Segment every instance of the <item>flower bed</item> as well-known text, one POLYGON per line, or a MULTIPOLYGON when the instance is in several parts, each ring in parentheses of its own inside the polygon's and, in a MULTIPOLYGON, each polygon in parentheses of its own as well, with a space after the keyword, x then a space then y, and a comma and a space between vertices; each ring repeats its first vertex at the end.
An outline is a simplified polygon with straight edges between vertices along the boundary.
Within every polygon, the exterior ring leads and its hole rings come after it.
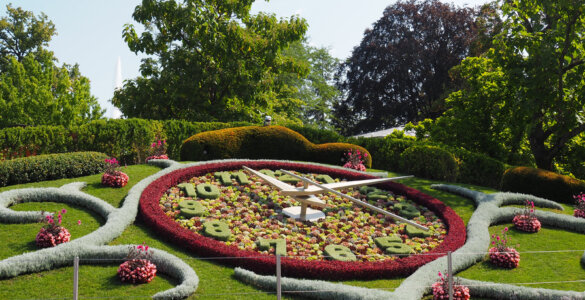
POLYGON ((104 173, 101 180, 103 185, 111 187, 117 187, 115 188, 123 187, 127 184, 129 179, 128 175, 120 171, 114 171, 116 172, 112 174, 108 173, 104 173))
MULTIPOLYGON (((432 284, 433 300, 449 300, 449 294, 448 279, 443 277, 440 271, 439 273, 440 280, 432 284)), ((453 283, 453 300, 466 300, 470 299, 470 295, 469 288, 465 286, 458 283, 453 283)))
POLYGON ((505 248, 500 250, 496 247, 489 248, 489 258, 491 263, 499 267, 508 268, 514 268, 518 267, 520 259, 520 254, 515 249, 511 248, 505 248))
POLYGON ((52 230, 48 230, 44 228, 41 228, 35 239, 36 245, 40 248, 54 247, 55 246, 62 243, 69 242, 71 237, 71 235, 67 229, 63 227, 59 226, 52 230))
MULTIPOLYGON (((253 251, 239 249, 233 245, 229 245, 211 238, 195 234, 188 229, 180 226, 172 219, 168 217, 160 207, 159 201, 169 188, 189 180, 195 176, 201 176, 211 172, 240 169, 244 165, 256 169, 277 169, 282 168, 307 173, 328 174, 334 177, 344 178, 349 180, 375 178, 374 177, 351 171, 306 164, 270 161, 228 161, 230 162, 204 164, 177 170, 159 178, 143 191, 140 201, 140 209, 146 223, 152 226, 160 233, 198 255, 212 257, 234 257, 235 259, 223 259, 223 263, 234 266, 238 266, 263 274, 273 274, 275 269, 274 256, 253 251), (237 259, 239 257, 246 257, 246 259, 237 259)), ((358 278, 367 279, 386 278, 411 274, 419 267, 443 255, 448 251, 452 251, 460 247, 465 241, 465 228, 463 222, 455 212, 438 200, 403 185, 391 182, 379 185, 380 187, 412 200, 434 212, 438 217, 442 219, 448 231, 442 243, 423 256, 411 256, 398 259, 373 262, 308 261, 283 257, 282 262, 282 270, 284 276, 338 280, 358 278)))
POLYGON ((540 221, 536 218, 524 215, 518 215, 513 218, 513 223, 515 227, 516 228, 522 231, 532 233, 538 232, 541 228, 541 224, 540 221))

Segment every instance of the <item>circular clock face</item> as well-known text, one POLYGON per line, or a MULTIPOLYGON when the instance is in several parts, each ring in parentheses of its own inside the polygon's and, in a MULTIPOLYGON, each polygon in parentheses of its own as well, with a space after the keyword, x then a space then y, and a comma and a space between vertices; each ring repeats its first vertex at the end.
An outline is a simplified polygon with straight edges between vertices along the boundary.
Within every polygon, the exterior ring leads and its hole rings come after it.
MULTIPOLYGON (((314 195, 325 203, 325 207, 315 208, 323 212, 309 210, 308 218, 315 216, 314 220, 303 220, 294 214, 294 209, 302 204, 292 196, 284 195, 279 190, 252 173, 241 169, 212 172, 192 178, 169 188, 160 199, 160 204, 164 212, 181 226, 197 234, 210 237, 243 250, 274 254, 279 250, 281 254, 297 259, 316 260, 331 259, 329 251, 324 250, 330 245, 338 247, 337 252, 347 248, 358 261, 371 261, 391 259, 410 254, 418 254, 430 251, 441 243, 446 233, 445 224, 429 209, 401 195, 396 195, 391 191, 373 187, 345 188, 341 192, 413 221, 430 229, 428 233, 396 222, 389 216, 356 205, 351 201, 329 192, 314 195), (394 245, 388 252, 385 242, 391 237, 394 245)), ((262 173, 298 188, 304 187, 302 181, 278 171, 262 169, 262 173)), ((342 178, 316 173, 292 172, 315 182, 328 183, 348 181, 342 178)))
POLYGON ((266 176, 278 180, 297 190, 311 188, 292 176, 277 171, 283 169, 323 185, 332 186, 375 177, 349 170, 307 164, 273 161, 225 161, 186 167, 162 176, 147 187, 141 196, 140 207, 145 221, 165 236, 199 256, 233 258, 243 259, 223 259, 222 263, 239 266, 265 274, 273 272, 275 263, 274 254, 283 255, 283 276, 329 279, 379 278, 410 274, 419 267, 463 245, 465 238, 465 228, 461 219, 448 207, 436 199, 400 184, 391 182, 368 186, 344 187, 340 192, 426 227, 427 231, 399 222, 386 215, 361 206, 343 197, 324 191, 313 193, 304 221, 299 215, 303 198, 267 183, 266 176), (261 173, 263 178, 245 169, 246 166, 261 173))

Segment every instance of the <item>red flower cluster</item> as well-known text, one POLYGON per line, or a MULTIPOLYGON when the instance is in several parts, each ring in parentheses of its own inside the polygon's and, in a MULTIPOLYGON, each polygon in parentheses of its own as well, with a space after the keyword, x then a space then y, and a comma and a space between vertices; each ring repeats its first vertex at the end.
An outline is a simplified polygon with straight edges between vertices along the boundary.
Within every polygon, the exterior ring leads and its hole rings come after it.
POLYGON ((156 275, 157 270, 156 265, 152 263, 146 259, 135 259, 126 261, 119 266, 117 273, 122 282, 127 282, 135 284, 138 283, 147 283, 153 280, 156 275))
POLYGON ((538 232, 541 228, 541 224, 540 222, 536 217, 532 218, 528 216, 524 215, 516 215, 513 219, 513 223, 516 228, 522 231, 532 233, 538 232))
POLYGON ((71 235, 67 229, 63 227, 59 226, 52 230, 48 230, 42 227, 37 235, 35 240, 38 247, 42 248, 53 247, 57 245, 62 243, 69 242, 71 235))
POLYGON ((585 210, 577 209, 575 209, 574 212, 574 216, 580 218, 585 218, 585 210))
MULTIPOLYGON (((163 236, 187 249, 196 255, 207 257, 232 257, 220 261, 226 265, 237 266, 262 274, 275 274, 275 256, 251 251, 240 250, 235 246, 228 246, 222 242, 196 234, 178 224, 172 219, 165 215, 159 204, 159 200, 169 187, 174 186, 195 176, 199 176, 212 172, 241 169, 243 165, 256 169, 269 169, 276 170, 282 168, 307 173, 323 173, 349 180, 364 179, 371 179, 376 177, 349 170, 342 170, 307 164, 297 163, 246 161, 232 161, 219 163, 210 163, 174 171, 157 179, 144 190, 140 199, 140 210, 146 223, 150 225, 163 236)), ((466 234, 466 228, 461 218, 450 208, 440 201, 419 191, 394 182, 380 184, 380 188, 391 191, 398 195, 402 195, 428 208, 437 214, 444 222, 448 228, 448 232, 443 242, 425 255, 415 255, 398 259, 374 262, 310 261, 286 258, 281 259, 283 276, 335 280, 346 280, 359 278, 363 280, 385 278, 410 275, 421 266, 442 256, 448 251, 453 251, 465 244, 466 234)))
MULTIPOLYGON (((442 275, 440 271, 439 273, 440 281, 436 282, 432 284, 433 300, 445 300, 449 299, 449 293, 448 282, 442 275)), ((453 283, 453 300, 466 300, 470 299, 470 292, 468 287, 458 284, 453 283)))
POLYGON ((502 250, 498 250, 495 246, 489 249, 489 254, 490 262, 495 265, 500 267, 507 268, 515 268, 519 265, 520 259, 520 255, 515 249, 511 248, 506 248, 502 250))
POLYGON ((127 184, 129 179, 128 175, 120 171, 115 171, 112 173, 104 173, 102 176, 102 180, 101 178, 102 185, 112 187, 123 187, 127 184))

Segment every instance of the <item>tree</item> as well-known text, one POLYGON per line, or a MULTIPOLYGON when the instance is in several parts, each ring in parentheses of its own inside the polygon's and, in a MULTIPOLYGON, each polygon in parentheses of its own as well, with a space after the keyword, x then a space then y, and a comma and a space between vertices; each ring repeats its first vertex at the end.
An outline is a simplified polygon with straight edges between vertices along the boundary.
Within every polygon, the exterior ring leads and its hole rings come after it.
POLYGON ((261 13, 253 16, 249 13, 253 0, 237 1, 205 0, 164 1, 144 0, 136 8, 132 18, 145 26, 146 30, 139 36, 132 25, 126 25, 123 35, 130 49, 136 53, 141 52, 151 56, 142 61, 140 77, 126 82, 123 88, 115 93, 112 103, 119 108, 125 116, 158 119, 187 119, 195 121, 225 121, 240 120, 257 121, 263 113, 294 119, 298 117, 297 107, 303 105, 301 101, 290 97, 292 89, 275 81, 279 74, 294 73, 301 77, 306 76, 308 69, 291 58, 281 55, 280 50, 303 37, 307 27, 305 20, 295 17, 278 21, 275 16, 261 13))
POLYGON ((412 0, 404 2, 398 2, 386 8, 381 18, 369 29, 365 33, 360 45, 353 49, 352 55, 342 66, 339 73, 339 85, 344 94, 344 100, 336 105, 335 114, 339 121, 336 126, 351 134, 381 129, 440 115, 442 101, 445 97, 445 87, 449 81, 448 71, 465 57, 476 34, 473 10, 468 8, 457 8, 452 5, 442 3, 437 0, 426 0, 421 2, 412 0))
POLYGON ((7 5, 8 16, 0 19, 0 124, 0 128, 17 125, 61 125, 65 126, 78 125, 88 121, 101 118, 103 113, 95 97, 90 94, 89 80, 80 74, 78 65, 71 66, 64 63, 60 68, 54 64, 56 60, 52 52, 44 49, 54 32, 54 26, 43 14, 39 19, 31 13, 20 8, 15 9, 7 5))
MULTIPOLYGON (((497 128, 486 128, 481 130, 497 130, 496 134, 503 133, 502 128, 506 128, 515 134, 511 141, 515 144, 527 144, 538 168, 553 170, 555 158, 562 154, 564 148, 585 132, 585 81, 582 76, 585 72, 585 15, 583 2, 568 0, 553 1, 539 0, 505 1, 501 6, 504 22, 502 31, 494 41, 494 50, 489 52, 483 60, 468 61, 469 71, 466 77, 467 82, 473 82, 477 78, 483 81, 483 85, 469 85, 459 93, 458 97, 452 97, 454 106, 483 97, 485 112, 490 112, 489 107, 499 106, 503 114, 489 114, 493 122, 500 124, 497 128), (490 79, 481 64, 489 60, 492 70, 501 70, 502 76, 490 79), (493 94, 483 92, 487 85, 497 94, 507 95, 504 99, 493 99, 493 94)), ((472 109, 460 109, 451 113, 453 119, 475 119, 483 117, 472 109)), ((467 134, 476 139, 482 139, 477 134, 478 128, 468 128, 467 134)))
MULTIPOLYGON (((3 63, 7 63, 7 58, 11 56, 15 57, 20 63, 28 53, 35 51, 39 51, 48 45, 52 37, 56 33, 54 24, 48 20, 46 15, 42 14, 37 18, 32 12, 23 10, 22 8, 13 8, 10 4, 6 6, 8 15, 0 20, 0 55, 3 63)), ((0 63, 0 71, 2 66, 0 63)))
POLYGON ((335 73, 340 63, 338 59, 331 56, 327 48, 321 48, 308 45, 306 40, 293 42, 290 46, 282 51, 283 55, 292 57, 302 63, 304 63, 309 67, 310 71, 306 78, 298 77, 298 75, 289 73, 282 75, 278 78, 297 90, 293 94, 293 96, 303 101, 301 120, 305 124, 314 125, 320 128, 325 128, 332 129, 331 123, 333 118, 332 109, 331 109, 340 96, 340 92, 335 85, 334 80, 335 73))

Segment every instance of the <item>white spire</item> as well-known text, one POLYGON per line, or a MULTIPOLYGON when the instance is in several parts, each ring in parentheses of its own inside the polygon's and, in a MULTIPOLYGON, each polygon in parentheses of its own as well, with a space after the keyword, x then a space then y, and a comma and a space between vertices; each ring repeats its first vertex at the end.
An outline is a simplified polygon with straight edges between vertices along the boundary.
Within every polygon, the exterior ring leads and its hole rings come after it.
MULTIPOLYGON (((116 68, 115 82, 114 87, 114 91, 115 91, 122 88, 123 86, 122 71, 121 58, 122 57, 118 56, 116 68)), ((112 109, 111 114, 112 118, 117 119, 121 118, 122 113, 121 112, 117 107, 112 107, 112 109)))

